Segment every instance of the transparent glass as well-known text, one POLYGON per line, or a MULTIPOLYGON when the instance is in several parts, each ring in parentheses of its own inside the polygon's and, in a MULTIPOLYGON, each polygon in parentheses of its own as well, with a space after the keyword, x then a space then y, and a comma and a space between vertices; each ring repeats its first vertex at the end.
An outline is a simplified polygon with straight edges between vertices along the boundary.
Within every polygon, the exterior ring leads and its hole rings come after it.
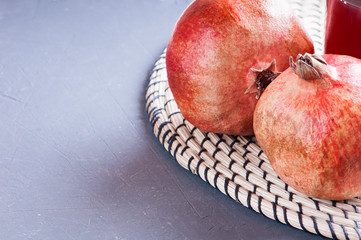
POLYGON ((327 9, 326 36, 325 34, 325 53, 329 53, 349 55, 354 57, 361 58, 361 0, 350 0, 346 1, 340 0, 328 0, 327 9))

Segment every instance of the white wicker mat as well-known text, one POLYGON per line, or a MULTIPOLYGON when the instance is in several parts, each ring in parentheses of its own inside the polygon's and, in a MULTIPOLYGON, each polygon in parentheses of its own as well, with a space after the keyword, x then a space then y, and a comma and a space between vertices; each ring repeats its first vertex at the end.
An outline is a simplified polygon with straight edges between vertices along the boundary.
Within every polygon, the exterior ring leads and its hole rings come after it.
MULTIPOLYGON (((220 191, 247 207, 252 209, 267 217, 302 230, 334 239, 361 239, 360 229, 361 219, 361 200, 357 198, 343 201, 330 201, 311 198, 296 191, 283 182, 272 169, 265 155, 254 137, 248 137, 234 136, 203 132, 184 119, 175 102, 168 85, 165 62, 165 51, 156 63, 150 78, 146 93, 146 109, 155 135, 167 151, 171 153, 180 165, 198 176, 220 191)), ((296 14, 301 20, 314 41, 316 52, 323 53, 324 31, 326 8, 326 0, 292 0, 291 2, 296 14)))

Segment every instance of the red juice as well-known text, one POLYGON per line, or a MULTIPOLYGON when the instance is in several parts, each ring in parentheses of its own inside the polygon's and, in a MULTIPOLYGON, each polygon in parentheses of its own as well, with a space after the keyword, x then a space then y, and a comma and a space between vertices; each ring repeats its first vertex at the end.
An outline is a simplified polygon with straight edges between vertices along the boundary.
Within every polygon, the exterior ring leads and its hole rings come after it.
POLYGON ((361 59, 361 0, 328 0, 326 29, 325 44, 325 53, 330 53, 348 55, 356 57, 361 59))

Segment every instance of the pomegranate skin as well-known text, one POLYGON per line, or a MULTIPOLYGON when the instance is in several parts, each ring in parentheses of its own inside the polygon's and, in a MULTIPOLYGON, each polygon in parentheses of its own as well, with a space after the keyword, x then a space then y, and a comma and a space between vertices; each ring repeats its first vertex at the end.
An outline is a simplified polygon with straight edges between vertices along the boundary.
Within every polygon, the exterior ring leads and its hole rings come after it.
POLYGON ((185 119, 200 129, 205 131, 236 135, 253 135, 253 113, 257 101, 256 94, 244 94, 247 89, 255 80, 250 68, 260 69, 265 68, 275 57, 277 64, 278 71, 284 71, 288 66, 288 56, 295 56, 299 53, 312 52, 314 51, 312 42, 292 13, 286 0, 255 0, 251 1, 231 0, 196 0, 187 8, 178 21, 168 44, 166 58, 168 81, 175 100, 185 119))
POLYGON ((258 101, 254 114, 254 126, 255 134, 259 144, 267 156, 272 166, 281 179, 295 189, 311 197, 334 200, 348 199, 361 195, 361 60, 347 56, 335 55, 322 55, 328 65, 321 79, 309 80, 302 79, 290 68, 286 70, 268 86, 258 101))

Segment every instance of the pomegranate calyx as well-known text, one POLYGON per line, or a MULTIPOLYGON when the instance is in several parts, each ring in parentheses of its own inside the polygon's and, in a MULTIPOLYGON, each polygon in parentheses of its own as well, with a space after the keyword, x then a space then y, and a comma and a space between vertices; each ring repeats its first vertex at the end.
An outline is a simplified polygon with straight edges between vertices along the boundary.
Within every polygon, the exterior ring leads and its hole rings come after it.
POLYGON ((272 61, 266 68, 262 69, 256 69, 252 68, 250 69, 254 76, 254 82, 245 92, 245 94, 256 93, 256 99, 260 99, 259 98, 263 92, 267 87, 277 76, 281 74, 280 72, 277 72, 276 67, 276 61, 274 58, 272 61))
POLYGON ((327 65, 326 61, 320 55, 314 54, 305 53, 304 55, 298 54, 297 59, 296 57, 296 62, 293 62, 293 60, 292 55, 289 60, 290 64, 290 66, 297 75, 301 78, 307 80, 321 79, 326 65, 327 65))

